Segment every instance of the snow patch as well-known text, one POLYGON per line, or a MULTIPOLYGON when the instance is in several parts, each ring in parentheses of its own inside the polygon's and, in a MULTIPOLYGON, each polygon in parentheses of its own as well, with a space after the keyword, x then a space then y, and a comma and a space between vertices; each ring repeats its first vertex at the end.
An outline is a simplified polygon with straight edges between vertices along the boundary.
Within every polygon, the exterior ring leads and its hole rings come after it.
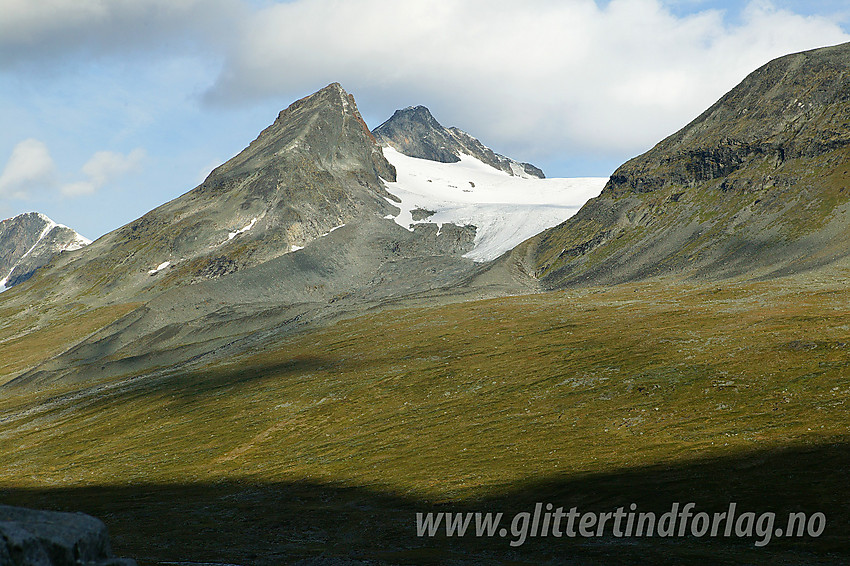
POLYGON ((513 175, 519 177, 528 179, 537 178, 537 177, 530 175, 522 166, 522 165, 512 160, 509 164, 513 175))
MULTIPOLYGON (((345 226, 347 224, 342 224, 333 227, 327 232, 319 235, 318 237, 323 237, 327 236, 331 233, 345 226)), ((290 253, 304 249, 304 246, 300 246, 292 244, 288 253, 290 253)))
POLYGON ((165 269, 171 265, 171 261, 165 261, 157 266, 157 267, 148 271, 149 276, 150 275, 155 275, 159 272, 165 269))
POLYGON ((527 175, 512 175, 486 164, 467 154, 461 154, 458 163, 443 163, 406 156, 390 147, 383 147, 384 156, 397 169, 397 182, 385 182, 388 192, 401 199, 401 204, 384 197, 390 204, 402 210, 397 216, 388 215, 401 226, 409 230, 417 223, 437 223, 439 236, 444 223, 477 226, 474 248, 464 256, 479 262, 490 261, 527 239, 550 227, 556 226, 574 214, 589 199, 599 195, 608 178, 559 178, 541 179, 527 175), (412 211, 419 208, 435 211, 434 215, 419 221, 413 221, 412 211))
POLYGON ((27 252, 22 255, 16 265, 22 260, 30 255, 35 249, 38 245, 48 234, 57 225, 51 221, 46 216, 40 215, 43 219, 48 220, 48 223, 42 231, 35 243, 27 252))
POLYGON ((248 231, 252 229, 256 223, 258 219, 257 217, 254 217, 249 224, 238 230, 234 232, 230 232, 228 235, 228 240, 231 240, 237 236, 248 231))
POLYGON ((323 237, 328 235, 334 231, 345 226, 346 224, 343 223, 343 224, 333 227, 327 232, 323 234, 320 235, 320 237, 323 237))
POLYGON ((63 251, 75 251, 83 248, 92 242, 86 238, 80 236, 67 244, 63 247, 63 251))
POLYGON ((47 234, 54 228, 65 228, 75 233, 74 240, 65 246, 62 250, 74 251, 92 243, 93 241, 81 235, 69 227, 63 224, 57 223, 45 215, 38 212, 38 216, 48 223, 48 227, 47 234))

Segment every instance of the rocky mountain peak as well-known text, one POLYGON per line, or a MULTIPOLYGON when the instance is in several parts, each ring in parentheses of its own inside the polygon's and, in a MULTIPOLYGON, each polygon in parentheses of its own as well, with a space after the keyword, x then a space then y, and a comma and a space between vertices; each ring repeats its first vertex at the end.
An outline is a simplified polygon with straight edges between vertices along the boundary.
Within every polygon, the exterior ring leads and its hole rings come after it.
POLYGON ((77 282, 83 289, 94 284, 103 295, 111 288, 128 297, 145 289, 155 291, 221 277, 294 252, 343 225, 387 216, 397 210, 389 202, 392 198, 384 187, 384 180, 395 181, 396 173, 360 116, 354 98, 335 82, 291 104, 243 151, 214 170, 201 185, 101 238, 76 266, 77 282))
POLYGON ((495 168, 515 176, 545 178, 543 171, 528 163, 522 163, 493 151, 477 139, 456 127, 445 128, 435 119, 427 107, 419 105, 396 110, 391 118, 376 128, 373 133, 380 143, 392 147, 403 154, 412 157, 445 163, 454 163, 459 161, 462 154, 470 155, 495 168))
POLYGON ((376 146, 376 141, 360 114, 353 96, 345 91, 338 83, 332 83, 315 93, 297 100, 280 112, 273 124, 268 127, 242 152, 215 171, 212 175, 233 174, 239 175, 247 171, 265 167, 283 153, 301 153, 318 160, 325 166, 336 168, 360 168, 363 163, 368 163, 376 176, 391 180, 395 179, 395 171, 376 146))
POLYGON ((88 245, 90 241, 66 226, 58 224, 43 214, 35 212, 28 212, 0 222, 0 290, 11 287, 26 280, 40 267, 46 264, 58 254, 65 251, 73 251, 88 245))
POLYGON ((457 144, 449 132, 436 120, 425 106, 410 106, 395 111, 391 118, 376 128, 373 133, 379 142, 389 145, 405 155, 418 158, 445 163, 452 163, 457 162, 461 159, 457 153, 457 144))

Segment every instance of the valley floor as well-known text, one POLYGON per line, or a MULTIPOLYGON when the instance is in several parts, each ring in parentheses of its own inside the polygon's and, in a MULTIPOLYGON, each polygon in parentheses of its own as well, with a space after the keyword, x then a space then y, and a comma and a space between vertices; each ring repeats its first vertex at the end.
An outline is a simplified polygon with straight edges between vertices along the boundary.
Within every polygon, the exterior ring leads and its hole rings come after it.
POLYGON ((103 519, 112 531, 114 552, 151 564, 204 561, 234 564, 280 564, 325 555, 379 564, 708 563, 841 564, 850 559, 850 502, 845 481, 850 471, 850 325, 848 271, 833 271, 762 282, 693 284, 668 280, 520 296, 423 308, 390 308, 285 337, 235 358, 193 372, 173 372, 40 392, 5 393, 0 402, 0 498, 1 502, 90 513, 103 519), (723 512, 731 502, 754 513, 824 512, 828 525, 820 537, 776 538, 760 548, 750 538, 534 539, 515 549, 504 539, 416 537, 415 513, 431 511, 532 511, 536 502, 603 512, 634 503, 642 510, 667 511, 673 502, 695 502, 700 509, 723 512))

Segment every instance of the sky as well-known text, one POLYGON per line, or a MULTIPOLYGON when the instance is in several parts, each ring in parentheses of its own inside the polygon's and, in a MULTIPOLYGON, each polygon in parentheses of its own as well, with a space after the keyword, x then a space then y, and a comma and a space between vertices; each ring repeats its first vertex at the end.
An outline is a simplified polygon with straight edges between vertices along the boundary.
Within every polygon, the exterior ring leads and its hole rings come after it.
POLYGON ((618 166, 685 125, 756 68, 783 54, 850 41, 850 8, 845 0, 520 0, 38 0, 0 0, 0 219, 37 210, 93 239, 196 187, 212 169, 239 152, 291 102, 336 81, 354 95, 364 119, 373 129, 402 107, 425 104, 443 125, 460 127, 500 153, 540 166, 551 177, 609 176, 618 166))

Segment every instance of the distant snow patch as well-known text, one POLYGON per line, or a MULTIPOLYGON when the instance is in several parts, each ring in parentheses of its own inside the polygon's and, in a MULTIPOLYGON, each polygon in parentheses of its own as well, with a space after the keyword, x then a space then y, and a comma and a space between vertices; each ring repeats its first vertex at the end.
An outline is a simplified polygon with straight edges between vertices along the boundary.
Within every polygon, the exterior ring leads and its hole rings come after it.
MULTIPOLYGON (((340 224, 340 225, 333 227, 327 232, 319 235, 319 238, 327 236, 331 233, 345 226, 347 224, 340 224)), ((304 246, 300 246, 292 244, 288 253, 290 253, 304 249, 304 246)))
POLYGON ((15 267, 22 260, 26 258, 35 250, 38 245, 48 234, 57 224, 45 216, 40 214, 38 215, 48 222, 48 223, 43 229, 40 235, 33 246, 25 253, 21 256, 18 262, 15 267))
POLYGON ((74 251, 92 243, 91 240, 77 233, 72 229, 66 225, 57 223, 45 215, 40 213, 37 215, 47 223, 45 230, 42 235, 42 237, 46 236, 53 228, 64 228, 70 230, 75 233, 74 240, 66 245, 62 250, 70 251, 74 251))
POLYGON ((168 261, 165 261, 157 266, 155 269, 152 269, 148 271, 149 275, 154 275, 170 266, 172 262, 168 261))
POLYGON ((509 164, 513 175, 519 177, 529 179, 537 179, 538 177, 533 176, 528 173, 519 163, 512 161, 509 164))
POLYGON ((83 248, 91 243, 91 241, 82 241, 79 239, 70 242, 63 247, 63 251, 75 251, 83 248))
MULTIPOLYGON (((75 233, 74 239, 63 246, 62 251, 73 251, 81 249, 86 246, 92 243, 92 241, 85 237, 75 233)), ((57 226, 63 227, 61 224, 57 226)))
POLYGON ((235 237, 252 229, 256 223, 259 218, 255 217, 244 227, 234 232, 230 232, 228 236, 228 240, 232 240, 235 237))
POLYGON ((599 194, 608 178, 558 178, 542 179, 526 176, 514 176, 490 166, 469 155, 462 154, 458 163, 443 163, 406 156, 390 147, 383 147, 384 156, 397 170, 397 182, 385 182, 388 192, 401 199, 401 204, 385 197, 390 204, 401 209, 401 213, 393 218, 399 225, 409 230, 417 223, 436 223, 440 235, 443 224, 473 225, 477 228, 473 249, 464 256, 480 262, 493 260, 522 242, 546 229, 557 225, 576 213, 585 202, 599 194), (413 221, 412 210, 425 209, 436 213, 423 220, 413 221))
POLYGON ((330 229, 327 233, 321 234, 320 238, 328 235, 334 231, 345 226, 347 224, 341 224, 330 229))

